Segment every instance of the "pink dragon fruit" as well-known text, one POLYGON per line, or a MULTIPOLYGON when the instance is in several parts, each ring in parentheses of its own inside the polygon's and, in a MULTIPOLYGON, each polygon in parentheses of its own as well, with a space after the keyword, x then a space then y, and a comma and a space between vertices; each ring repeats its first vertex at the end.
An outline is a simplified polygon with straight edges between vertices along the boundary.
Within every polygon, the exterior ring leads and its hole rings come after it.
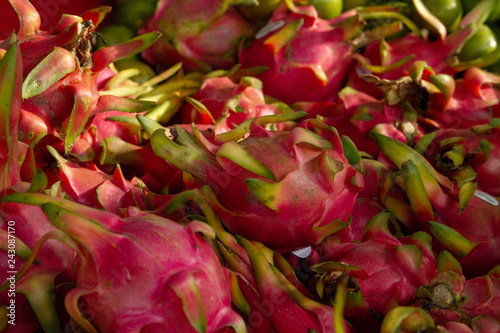
POLYGON ((345 315, 355 328, 362 331, 371 325, 377 325, 377 319, 397 305, 409 305, 413 303, 415 293, 418 287, 429 282, 436 272, 434 255, 431 248, 429 235, 420 232, 398 239, 389 230, 390 212, 384 211, 374 216, 366 226, 361 241, 357 243, 340 243, 333 236, 326 239, 316 247, 319 257, 319 262, 310 267, 318 275, 317 286, 318 293, 326 302, 330 300, 340 277, 348 275, 351 281, 348 285, 349 290, 345 315))
POLYGON ((429 138, 432 137, 432 141, 421 145, 424 155, 435 168, 450 178, 458 180, 467 180, 474 176, 480 190, 484 191, 494 196, 500 196, 500 186, 497 167, 500 156, 500 150, 497 143, 500 138, 500 132, 494 119, 490 124, 478 125, 465 129, 443 129, 429 134, 429 138))
POLYGON ((201 0, 178 1, 166 0, 159 0, 155 13, 151 16, 141 32, 161 31, 163 35, 153 47, 143 52, 143 57, 152 64, 165 69, 182 60, 183 68, 189 71, 195 70, 208 71, 215 69, 228 69, 236 63, 237 49, 241 38, 252 32, 252 24, 237 12, 236 8, 229 6, 230 2, 237 3, 253 3, 253 1, 201 0))
MULTIPOLYGON (((253 77, 242 77, 237 85, 228 77, 216 77, 204 80, 200 90, 189 99, 189 103, 179 110, 181 114, 181 120, 183 123, 208 124, 214 124, 214 132, 217 134, 229 131, 251 118, 281 113, 279 104, 268 104, 262 91, 262 83, 257 79, 253 77)), ((281 109, 285 109, 284 105, 281 109)))
MULTIPOLYGON (((36 266, 31 267, 21 278, 13 281, 13 276, 21 270, 22 264, 28 260, 39 239, 50 235, 54 228, 39 208, 15 203, 7 203, 1 202, 0 207, 0 252, 2 270, 1 279, 3 286, 0 295, 2 310, 12 307, 12 300, 15 300, 15 315, 18 325, 6 327, 5 332, 11 332, 16 329, 34 331, 40 327, 47 331, 60 331, 59 319, 55 305, 53 291, 55 280, 71 282, 71 274, 65 278, 61 278, 66 272, 71 271, 71 264, 75 254, 73 250, 58 243, 50 243, 40 250, 36 266), (14 250, 11 244, 15 244, 14 250)), ((44 178, 35 176, 35 172, 29 172, 31 176, 31 184, 22 182, 23 167, 28 164, 33 152, 25 144, 18 142, 17 132, 21 106, 22 61, 19 43, 14 36, 11 45, 3 56, 0 62, 0 93, 2 122, 0 120, 0 168, 0 196, 4 198, 4 195, 16 191, 36 191, 45 189, 44 178), (20 165, 19 160, 25 161, 20 165)))
POLYGON ((237 239, 225 230, 218 216, 202 194, 203 188, 184 192, 170 203, 166 211, 171 213, 189 202, 195 202, 201 210, 206 219, 208 224, 214 228, 218 241, 219 252, 224 259, 225 265, 231 269, 233 303, 241 312, 247 324, 247 328, 249 332, 302 331, 313 329, 317 332, 333 332, 342 328, 346 332, 350 332, 348 325, 339 313, 331 307, 315 302, 312 296, 300 282, 285 258, 258 242, 249 241, 237 235, 237 239))
POLYGON ((353 53, 354 48, 349 41, 358 35, 364 27, 364 21, 359 18, 354 11, 349 11, 332 20, 319 19, 313 6, 301 7, 289 13, 286 4, 282 3, 275 11, 267 25, 257 33, 254 40, 249 47, 243 47, 239 54, 239 62, 245 68, 256 66, 268 66, 267 70, 257 77, 262 80, 264 93, 288 104, 301 101, 330 101, 334 100, 351 67, 352 61, 350 57, 353 53))
MULTIPOLYGON (((92 54, 91 51, 96 34, 94 30, 111 8, 101 7, 78 16, 65 15, 53 32, 40 31, 40 16, 33 6, 26 0, 11 0, 11 3, 18 13, 21 25, 17 39, 21 49, 24 80, 22 86, 22 95, 23 101, 18 125, 20 141, 32 147, 41 141, 42 148, 48 144, 59 146, 58 142, 62 142, 61 152, 68 153, 78 146, 78 157, 85 160, 93 159, 93 155, 90 143, 85 140, 79 140, 81 133, 86 129, 89 119, 97 113, 112 110, 134 112, 150 109, 155 104, 112 96, 99 96, 96 82, 98 73, 113 61, 141 52, 158 38, 158 33, 152 33, 138 37, 127 42, 100 49, 92 54)), ((0 42, 0 50, 11 44, 11 38, 0 42)))
POLYGON ((430 231, 446 248, 452 250, 459 258, 464 271, 464 275, 468 278, 485 274, 496 266, 500 259, 500 252, 498 248, 498 236, 500 217, 500 209, 498 205, 498 198, 482 194, 476 191, 476 184, 465 181, 460 183, 452 181, 447 177, 435 170, 425 158, 406 144, 379 134, 371 133, 383 152, 402 171, 405 190, 412 208, 422 229, 430 231))
POLYGON ((470 325, 473 318, 480 316, 487 316, 496 320, 500 320, 500 313, 498 310, 498 304, 500 297, 500 265, 485 275, 467 280, 463 275, 460 265, 449 252, 444 251, 439 254, 437 263, 438 273, 432 280, 429 285, 419 287, 416 295, 418 299, 419 306, 429 312, 433 317, 437 323, 443 325, 451 321, 462 322, 470 325))
MULTIPOLYGON (((61 317, 57 309, 54 287, 59 283, 70 283, 74 282, 72 267, 75 256, 75 251, 61 243, 52 241, 48 242, 42 248, 36 248, 40 239, 60 239, 61 235, 57 232, 40 208, 20 203, 8 202, 4 200, 9 196, 3 196, 0 211, 0 227, 2 231, 2 236, 0 256, 2 263, 1 282, 3 286, 1 296, 10 304, 10 299, 14 299, 16 307, 19 311, 20 317, 16 317, 19 326, 28 325, 40 326, 46 331, 61 331, 61 317), (16 241, 15 256, 9 251, 8 242, 14 235, 16 241), (36 265, 31 265, 28 270, 23 269, 23 264, 33 262, 32 250, 37 253, 36 260, 36 265), (12 291, 9 280, 14 275, 18 276, 15 285, 15 296, 11 295, 12 291), (29 309, 23 310, 22 295, 25 295, 29 303, 29 309), (23 312, 34 313, 21 322, 23 312)), ((16 187, 27 192, 29 184, 25 183, 18 183, 16 187)))
MULTIPOLYGON (((422 129, 412 122, 407 119, 405 107, 396 104, 392 105, 382 99, 378 100, 367 94, 360 92, 349 87, 345 87, 338 94, 338 103, 318 102, 302 102, 291 105, 297 109, 303 111, 308 112, 309 117, 315 117, 325 124, 336 128, 340 135, 348 135, 358 147, 376 159, 380 150, 376 144, 369 136, 370 132, 374 130, 397 139, 404 142, 413 142, 414 139, 422 136, 422 129)), ((326 135, 330 134, 328 131, 320 135, 326 135)))
POLYGON ((178 193, 182 191, 185 185, 182 180, 182 172, 163 159, 154 154, 150 146, 141 146, 127 142, 117 137, 107 137, 101 143, 101 147, 100 162, 101 166, 113 166, 120 164, 125 171, 128 179, 135 177, 139 179, 154 193, 178 193), (144 163, 145 160, 150 161, 150 163, 144 163))
POLYGON ((473 319, 472 328, 463 323, 457 322, 448 322, 445 324, 441 325, 435 322, 431 316, 419 307, 409 306, 399 306, 390 311, 384 318, 382 323, 381 332, 388 333, 408 333, 429 332, 452 333, 484 333, 495 332, 495 324, 490 324, 489 317, 483 318, 478 317, 473 319))
POLYGON ((500 92, 496 86, 500 81, 500 76, 492 74, 478 68, 471 68, 465 71, 462 78, 449 83, 448 91, 452 92, 444 108, 429 106, 424 114, 438 124, 443 128, 468 128, 480 124, 486 124, 492 119, 500 116, 499 102, 500 100, 500 92))
MULTIPOLYGON (((147 118, 138 116, 139 121, 151 135, 151 144, 155 153, 179 168, 192 174, 201 184, 208 185, 212 191, 207 197, 225 225, 233 232, 252 240, 257 240, 278 251, 285 251, 319 242, 328 235, 343 227, 353 208, 357 195, 363 188, 362 175, 351 166, 344 154, 343 143, 349 140, 336 135, 329 142, 306 128, 314 126, 327 127, 320 123, 307 121, 289 131, 272 131, 264 129, 265 124, 289 121, 303 117, 304 113, 265 116, 254 119, 250 125, 240 126, 232 131, 217 135, 211 143, 194 128, 195 136, 178 126, 169 129, 174 141, 166 136, 164 129, 147 118), (250 135, 244 140, 236 142, 249 131, 250 135), (292 198, 290 203, 286 198, 292 198)), ((351 155, 358 154, 353 145, 348 145, 351 155)))
MULTIPOLYGON (((446 29, 431 13, 427 11, 427 19, 434 19, 434 23, 439 26, 437 37, 429 36, 408 21, 411 32, 402 37, 393 39, 389 41, 383 40, 378 43, 371 43, 364 51, 362 56, 355 56, 359 61, 350 73, 348 84, 356 89, 377 97, 381 96, 372 82, 368 83, 361 77, 367 74, 375 74, 383 79, 396 80, 406 75, 410 66, 417 61, 424 61, 439 74, 447 74, 452 76, 456 73, 475 66, 486 65, 487 59, 479 59, 475 62, 460 62, 457 55, 467 40, 471 38, 476 30, 476 26, 488 10, 487 6, 478 6, 462 19, 458 28, 448 35, 446 29)), ((419 1, 419 7, 426 7, 419 1)))
POLYGON ((76 262, 76 286, 65 295, 65 306, 73 321, 82 328, 90 332, 107 332, 132 331, 155 332, 173 329, 184 332, 222 332, 228 325, 238 332, 246 332, 245 325, 241 317, 232 310, 227 273, 220 263, 214 251, 201 234, 209 238, 214 238, 214 230, 202 222, 194 221, 185 226, 161 217, 144 213, 134 217, 120 218, 116 215, 84 206, 65 200, 41 194, 19 194, 8 197, 11 202, 18 201, 40 206, 55 227, 67 237, 62 241, 75 249, 79 256, 76 262))

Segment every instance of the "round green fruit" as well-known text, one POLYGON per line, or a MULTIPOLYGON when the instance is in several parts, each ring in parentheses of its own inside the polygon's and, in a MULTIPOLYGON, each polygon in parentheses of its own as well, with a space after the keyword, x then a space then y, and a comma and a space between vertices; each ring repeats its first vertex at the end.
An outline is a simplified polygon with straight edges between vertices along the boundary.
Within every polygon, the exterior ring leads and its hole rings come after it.
POLYGON ((494 33, 491 28, 483 24, 479 25, 474 35, 469 38, 465 43, 461 51, 458 56, 461 61, 470 61, 479 58, 492 52, 498 47, 497 39, 494 33))
POLYGON ((135 37, 136 34, 133 30, 126 26, 118 24, 113 24, 104 27, 98 31, 101 35, 102 38, 97 38, 97 47, 99 48, 113 45, 121 43, 129 40, 135 37))
POLYGON ((115 22, 123 25, 127 26, 132 29, 137 30, 144 26, 148 19, 155 11, 158 0, 127 0, 122 2, 116 7, 114 15, 115 22))
POLYGON ((308 0, 309 4, 315 7, 319 17, 323 19, 329 20, 334 18, 341 14, 343 6, 343 0, 308 0))
POLYGON ((259 5, 239 5, 238 8, 241 14, 248 18, 252 20, 261 20, 270 17, 273 12, 278 6, 282 0, 259 0, 259 5))
POLYGON ((456 29, 459 25, 463 15, 463 11, 462 4, 460 0, 422 0, 423 3, 431 13, 441 21, 444 25, 448 31, 452 31, 456 29))
POLYGON ((358 7, 366 6, 368 3, 368 1, 366 0, 343 0, 342 3, 343 1, 342 7, 344 11, 358 7))

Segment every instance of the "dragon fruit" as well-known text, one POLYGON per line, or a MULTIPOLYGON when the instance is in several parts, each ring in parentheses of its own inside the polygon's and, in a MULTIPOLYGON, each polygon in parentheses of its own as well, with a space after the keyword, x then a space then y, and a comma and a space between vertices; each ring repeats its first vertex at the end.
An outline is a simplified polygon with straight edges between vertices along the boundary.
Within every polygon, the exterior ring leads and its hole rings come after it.
POLYGON ((429 282, 436 272, 434 254, 431 248, 429 235, 421 232, 399 239, 394 236, 389 230, 389 222, 392 218, 390 212, 382 211, 376 215, 369 221, 364 230, 361 242, 341 243, 332 236, 326 239, 316 247, 319 257, 319 262, 310 267, 317 275, 317 287, 318 293, 327 303, 336 284, 341 276, 349 276, 350 282, 345 315, 357 329, 363 330, 365 326, 376 325, 378 316, 383 316, 396 305, 409 305, 413 303, 415 293, 418 287, 429 282))
POLYGON ((454 81, 449 83, 447 88, 451 94, 444 108, 434 107, 430 105, 424 113, 424 115, 432 119, 443 128, 467 128, 481 124, 486 124, 492 119, 500 116, 499 103, 499 92, 495 85, 500 82, 500 76, 492 74, 478 68, 470 68, 463 73, 463 78, 454 81))
POLYGON ((202 193, 206 185, 200 189, 185 191, 172 201, 167 208, 167 212, 171 213, 187 203, 195 202, 201 210, 208 223, 215 231, 218 242, 218 251, 224 259, 225 265, 231 269, 233 302, 241 312, 250 332, 278 332, 291 330, 304 331, 313 329, 319 332, 330 332, 339 331, 350 332, 349 326, 341 316, 341 307, 334 308, 315 302, 311 294, 300 282, 285 258, 258 242, 247 240, 239 236, 233 236, 224 229, 220 219, 202 193))
POLYGON ((398 168, 402 171, 405 189, 411 206, 422 229, 430 232, 448 249, 452 249, 459 258, 466 277, 472 277, 485 274, 496 266, 499 260, 498 239, 500 209, 497 198, 477 192, 475 184, 468 181, 460 183, 454 182, 434 169, 424 157, 407 145, 398 141, 376 133, 372 133, 384 154, 390 158, 398 168))
POLYGON ((156 31, 161 31, 163 35, 153 47, 143 52, 143 57, 152 64, 164 69, 169 67, 180 61, 184 62, 183 67, 189 71, 195 70, 208 71, 215 69, 227 69, 236 64, 237 49, 241 39, 252 31, 252 24, 237 11, 230 3, 235 4, 254 3, 254 1, 200 0, 182 1, 160 0, 157 5, 155 13, 151 16, 145 26, 141 29, 141 33, 156 31))
MULTIPOLYGON (((408 120, 407 112, 404 107, 397 104, 391 104, 382 99, 378 100, 369 95, 353 89, 349 87, 345 87, 338 94, 338 103, 318 102, 305 102, 295 103, 291 106, 299 110, 307 112, 309 117, 315 117, 325 124, 336 128, 340 135, 348 135, 359 148, 364 152, 375 158, 378 156, 380 150, 376 144, 369 136, 370 132, 373 130, 397 139, 404 142, 412 142, 422 136, 422 129, 414 122, 408 120)), ((328 131, 320 135, 329 135, 328 131)))
MULTIPOLYGON (((48 242, 42 247, 37 249, 38 240, 60 239, 60 236, 40 208, 20 203, 6 202, 4 195, 0 210, 0 228, 7 235, 2 236, 0 256, 2 260, 2 273, 1 278, 3 299, 14 299, 19 307, 20 314, 26 311, 33 314, 18 324, 41 326, 46 331, 61 331, 61 317, 57 310, 57 301, 54 289, 57 283, 70 283, 74 282, 72 266, 75 256, 75 251, 61 243, 53 241, 48 242), (10 284, 7 279, 12 278, 13 274, 17 277, 15 288, 16 296, 6 297, 12 292, 8 288, 10 284), (16 238, 15 258, 8 250, 8 238, 12 239, 13 234, 16 238), (28 270, 24 270, 23 264, 33 262, 32 251, 38 251, 36 258, 36 265, 30 266, 28 270), (29 303, 29 309, 23 310, 21 296, 25 295, 29 303), (9 229, 15 233, 8 233, 9 229)), ((19 183, 15 186, 27 192, 29 184, 25 183, 19 183)))
MULTIPOLYGON (((26 0, 12 0, 11 3, 18 13, 21 26, 17 38, 21 51, 23 68, 22 103, 18 126, 20 141, 33 147, 39 142, 42 146, 49 144, 68 154, 76 147, 78 157, 83 160, 93 159, 91 144, 86 140, 80 140, 80 135, 86 128, 89 119, 97 113, 112 110, 135 112, 150 109, 154 104, 149 102, 127 99, 109 95, 100 96, 97 89, 97 75, 111 62, 140 52, 153 43, 158 37, 158 33, 152 33, 135 38, 127 42, 100 49, 93 53, 91 52, 96 34, 94 30, 111 8, 101 7, 78 16, 65 15, 53 32, 40 31, 40 16, 33 6, 26 0)), ((11 43, 11 38, 0 42, 0 48, 4 48, 11 43)))
POLYGON ((500 317, 497 304, 499 297, 500 266, 498 266, 485 275, 467 280, 463 275, 460 265, 449 252, 444 251, 439 254, 437 262, 438 274, 432 279, 431 284, 419 287, 416 294, 419 306, 429 312, 433 317, 437 323, 443 325, 451 321, 462 322, 470 325, 473 318, 480 316, 487 316, 498 321, 500 317))
POLYGON ((497 167, 499 158, 499 147, 497 147, 500 133, 493 119, 490 124, 478 125, 465 129, 457 129, 449 128, 429 133, 430 142, 420 145, 423 154, 436 169, 450 178, 461 180, 465 180, 469 179, 475 175, 475 180, 479 189, 494 196, 500 196, 500 187, 497 167))
MULTIPOLYGON (((206 193, 210 202, 225 224, 231 231, 249 239, 259 241, 279 252, 319 242, 328 235, 342 228, 353 208, 357 195, 363 188, 363 176, 352 166, 344 155, 343 140, 336 134, 330 142, 309 131, 308 124, 314 124, 326 130, 326 126, 316 122, 307 121, 289 131, 271 131, 264 128, 265 124, 294 120, 305 115, 300 113, 264 116, 243 124, 232 131, 216 135, 214 141, 210 142, 193 127, 194 135, 176 125, 170 129, 173 141, 167 137, 163 128, 144 117, 138 116, 139 121, 151 135, 151 144, 156 154, 181 169, 188 172, 202 184, 210 187, 212 193, 206 193), (240 142, 235 142, 249 132, 248 137, 240 142), (294 198, 290 203, 287 197, 294 198), (296 213, 300 206, 300 214, 296 213)), ((357 153, 353 144, 348 147, 353 156, 357 153)))
POLYGON ((67 235, 63 242, 75 249, 79 255, 76 261, 76 286, 65 295, 66 309, 75 323, 90 332, 103 331, 107 332, 130 331, 146 331, 151 332, 175 327, 177 331, 190 332, 202 331, 216 332, 229 325, 237 332, 246 332, 244 321, 232 310, 227 273, 220 263, 215 253, 202 234, 209 238, 214 238, 214 230, 202 222, 194 221, 185 226, 161 217, 144 213, 134 217, 120 218, 116 215, 84 206, 65 200, 41 194, 28 194, 18 193, 10 196, 8 200, 12 202, 19 201, 39 206, 62 235, 67 235))
POLYGON ((274 12, 267 25, 258 32, 250 46, 242 48, 239 54, 239 62, 245 68, 256 66, 268 66, 267 70, 257 77, 262 80, 264 93, 288 104, 301 101, 330 101, 334 100, 349 71, 352 61, 350 57, 356 47, 350 44, 364 27, 364 21, 356 15, 354 11, 347 12, 332 20, 319 19, 313 6, 299 7, 288 13, 288 9, 284 2, 274 12))
MULTIPOLYGON (((204 81, 199 91, 188 99, 189 103, 179 110, 182 123, 209 124, 214 124, 214 132, 217 134, 229 131, 241 124, 246 120, 252 118, 280 113, 280 105, 274 104, 268 104, 262 91, 262 83, 257 79, 253 77, 242 77, 237 85, 228 76, 221 77, 209 78, 204 81)), ((284 105, 281 109, 285 109, 284 105)))

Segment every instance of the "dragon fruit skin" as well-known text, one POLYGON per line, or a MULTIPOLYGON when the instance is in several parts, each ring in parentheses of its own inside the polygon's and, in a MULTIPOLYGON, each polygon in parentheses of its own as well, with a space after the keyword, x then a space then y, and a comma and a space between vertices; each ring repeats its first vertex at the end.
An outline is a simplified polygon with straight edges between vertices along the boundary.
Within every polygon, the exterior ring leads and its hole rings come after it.
MULTIPOLYGON (((404 129, 405 124, 410 122, 403 120, 404 109, 397 105, 390 105, 382 99, 377 99, 365 93, 355 90, 350 87, 345 87, 338 94, 338 102, 334 103, 328 102, 302 102, 291 105, 297 109, 303 111, 308 112, 308 117, 317 118, 326 125, 333 127, 338 131, 339 135, 346 135, 350 137, 357 147, 374 158, 378 157, 380 150, 376 143, 370 138, 369 134, 373 130, 404 142, 422 136, 422 129, 416 126, 415 131, 407 136, 404 129)), ((331 138, 331 133, 328 131, 320 134, 327 139, 331 138)))
MULTIPOLYGON (((462 203, 463 199, 457 186, 448 178, 434 169, 424 157, 407 145, 379 134, 372 133, 384 154, 390 158, 403 173, 407 173, 405 184, 407 193, 412 195, 410 203, 423 230, 430 230, 436 238, 448 248, 453 242, 457 244, 455 251, 460 260, 465 276, 469 278, 486 274, 497 265, 500 258, 498 247, 500 215, 500 209, 494 202, 486 201, 475 195, 475 191, 467 199, 467 205, 462 203), (456 242, 460 239, 461 243, 456 242)), ((492 199, 498 202, 498 198, 492 199)), ((462 192, 466 194, 471 192, 462 192)))
MULTIPOLYGON (((141 124, 152 133, 151 145, 156 154, 181 169, 190 173, 203 185, 208 185, 213 193, 206 193, 208 199, 225 225, 233 232, 252 240, 257 240, 272 248, 281 252, 319 242, 329 234, 342 228, 353 208, 357 195, 363 188, 362 175, 351 166, 344 155, 341 140, 337 135, 329 142, 323 139, 306 128, 308 122, 304 123, 305 128, 298 126, 290 131, 267 131, 262 126, 267 122, 278 122, 300 118, 304 113, 260 117, 252 121, 248 137, 238 143, 231 141, 215 144, 208 142, 204 137, 191 135, 180 127, 174 126, 170 131, 176 139, 170 140, 161 128, 153 133, 144 117, 139 117, 141 124), (288 203, 285 198, 295 198, 288 203), (301 213, 297 214, 299 206, 301 213), (274 237, 279 233, 280 237, 274 237)), ((235 131, 224 133, 218 137, 234 134, 233 141, 248 133, 235 131)))
POLYGON ((432 280, 430 284, 419 288, 416 295, 418 300, 419 306, 427 310, 438 324, 444 325, 450 322, 461 322, 471 325, 471 320, 476 317, 487 316, 494 320, 499 320, 500 314, 498 310, 500 266, 496 267, 487 274, 470 279, 465 279, 460 265, 449 252, 443 251, 438 256, 437 263, 438 273, 432 280))
MULTIPOLYGON (((334 326, 333 313, 333 308, 313 301, 308 299, 297 290, 285 277, 279 270, 273 268, 273 263, 269 263, 265 255, 267 249, 257 242, 251 242, 240 237, 238 240, 247 252, 252 265, 258 290, 262 300, 266 302, 268 313, 274 329, 278 332, 295 331, 304 332, 313 328, 316 332, 335 332, 336 322, 334 326)), ((343 317, 338 325, 342 327, 345 332, 351 332, 343 317)))
POLYGON ((227 326, 233 327, 236 332, 246 332, 243 320, 232 310, 226 273, 210 245, 199 233, 214 238, 214 231, 206 224, 194 221, 187 225, 182 225, 155 215, 144 214, 127 218, 120 218, 114 214, 80 205, 69 201, 40 194, 19 194, 10 196, 10 202, 20 201, 40 206, 53 225, 70 237, 79 254, 76 264, 76 287, 65 296, 66 309, 76 323, 90 332, 102 331, 109 332, 163 329, 173 327, 184 332, 208 331, 215 332, 227 326))
POLYGON ((239 63, 245 68, 256 66, 267 66, 268 68, 263 74, 256 76, 263 81, 264 93, 288 104, 306 101, 330 101, 334 100, 343 83, 352 64, 350 56, 354 51, 347 41, 362 30, 363 23, 352 10, 330 21, 318 18, 315 10, 312 6, 301 7, 301 11, 287 13, 288 9, 283 4, 274 13, 268 24, 270 30, 263 36, 257 34, 256 38, 248 48, 241 48, 239 55, 239 63))
POLYGON ((407 74, 408 68, 416 61, 425 61, 436 73, 453 75, 461 70, 455 68, 450 60, 457 51, 469 37, 473 33, 473 29, 469 25, 456 31, 443 38, 431 41, 429 39, 420 37, 413 32, 406 34, 405 36, 388 41, 383 40, 378 43, 372 43, 368 45, 363 53, 364 61, 356 63, 354 68, 350 73, 347 85, 380 99, 383 96, 373 83, 369 83, 360 76, 373 73, 363 64, 387 67, 386 71, 377 74, 381 79, 396 80, 407 74), (404 62, 399 66, 393 68, 389 67, 399 62, 404 62), (409 58, 408 50, 411 50, 410 56, 414 56, 409 58))
POLYGON ((479 125, 466 129, 442 129, 433 134, 434 138, 429 144, 423 155, 434 165, 436 169, 443 173, 453 175, 469 166, 473 169, 476 174, 475 180, 478 184, 478 188, 494 196, 500 196, 500 186, 497 166, 500 159, 500 150, 498 144, 500 137, 500 130, 494 126, 486 125, 479 125), (458 160, 453 163, 453 159, 448 157, 455 151, 460 151, 463 147, 464 151, 458 154, 463 157, 463 164, 458 160), (455 142, 446 143, 451 140, 455 142))
POLYGON ((333 317, 333 308, 329 305, 324 305, 316 302, 311 294, 299 281, 288 262, 281 255, 258 242, 246 240, 240 236, 234 235, 225 230, 220 219, 202 193, 207 186, 184 192, 174 199, 167 209, 170 213, 190 202, 195 202, 206 218, 208 224, 214 228, 218 240, 219 252, 224 259, 225 266, 231 270, 233 304, 238 307, 246 323, 249 332, 261 332, 268 333, 286 331, 306 331, 311 328, 324 333, 335 331, 333 327, 342 326, 346 332, 350 332, 350 328, 342 317, 333 317))
MULTIPOLYGON (((388 224, 391 214, 387 211, 382 211, 373 217, 366 225, 361 242, 345 243, 340 243, 332 237, 326 239, 315 248, 319 256, 318 262, 310 268, 317 273, 320 278, 319 283, 325 283, 324 288, 328 290, 328 276, 347 275, 354 280, 357 287, 352 290, 351 303, 346 306, 346 318, 354 317, 351 321, 356 327, 355 321, 361 325, 366 320, 371 323, 373 313, 385 314, 396 305, 411 305, 417 288, 423 284, 428 283, 436 273, 434 256, 430 244, 430 237, 424 233, 418 233, 398 239, 392 235, 388 228, 388 224)), ((327 298, 332 296, 326 294, 322 296, 327 298)))
MULTIPOLYGON (((48 141, 60 141, 64 143, 62 152, 68 153, 74 149, 84 153, 79 157, 87 160, 92 159, 91 145, 83 140, 76 142, 80 135, 88 126, 88 120, 97 113, 113 110, 134 112, 146 110, 152 107, 151 103, 145 103, 115 96, 100 96, 97 89, 97 74, 113 61, 138 53, 153 43, 158 37, 158 32, 141 36, 121 44, 103 48, 93 53, 91 52, 95 29, 111 7, 100 7, 78 16, 67 15, 62 17, 58 26, 51 32, 40 31, 40 15, 28 0, 12 0, 11 3, 18 14, 20 21, 20 30, 17 38, 21 51, 23 72, 22 99, 23 97, 22 110, 19 120, 19 133, 20 141, 33 147, 46 135, 48 141), (87 149, 79 146, 87 144, 87 149)), ((11 39, 0 42, 0 48, 3 49, 10 45, 11 39)))
POLYGON ((265 97, 262 91, 262 83, 257 79, 253 77, 242 77, 237 85, 229 77, 216 77, 204 80, 198 92, 191 97, 201 104, 208 110, 209 114, 202 114, 193 104, 187 104, 179 110, 182 123, 209 124, 214 124, 214 132, 217 134, 229 131, 251 118, 280 113, 277 105, 267 104, 265 97))
MULTIPOLYGON (((59 283, 70 283, 74 282, 72 267, 75 256, 75 251, 62 243, 51 240, 41 247, 37 255, 38 264, 30 267, 16 282, 16 311, 19 305, 20 318, 16 317, 21 322, 21 313, 31 313, 24 324, 41 325, 46 331, 61 331, 60 322, 54 299, 54 287, 59 283), (25 295, 29 302, 26 306, 30 309, 22 310, 21 295, 25 295)), ((19 203, 3 202, 0 209, 1 230, 7 232, 8 221, 15 221, 16 250, 15 269, 6 266, 10 258, 7 251, 7 237, 0 253, 2 261, 2 269, 1 284, 5 283, 7 278, 12 276, 6 272, 13 271, 20 272, 23 265, 27 261, 41 238, 48 236, 56 230, 39 207, 19 203)), ((8 289, 1 293, 7 299, 8 289)))
POLYGON ((500 116, 500 111, 498 105, 500 98, 500 93, 498 89, 495 85, 500 82, 500 76, 485 71, 474 67, 465 71, 462 79, 456 79, 453 88, 452 94, 446 104, 444 109, 430 107, 426 111, 426 115, 431 118, 443 128, 467 128, 481 124, 487 124, 492 118, 496 118, 500 116))
POLYGON ((252 32, 252 24, 242 16, 232 7, 228 6, 229 1, 219 0, 214 1, 198 0, 192 0, 180 2, 169 0, 159 0, 155 12, 149 19, 145 26, 141 29, 141 33, 159 31, 163 34, 159 41, 149 49, 144 51, 142 55, 148 62, 161 68, 165 69, 182 60, 183 68, 188 71, 196 70, 207 71, 215 69, 229 69, 236 63, 237 49, 241 38, 252 32))

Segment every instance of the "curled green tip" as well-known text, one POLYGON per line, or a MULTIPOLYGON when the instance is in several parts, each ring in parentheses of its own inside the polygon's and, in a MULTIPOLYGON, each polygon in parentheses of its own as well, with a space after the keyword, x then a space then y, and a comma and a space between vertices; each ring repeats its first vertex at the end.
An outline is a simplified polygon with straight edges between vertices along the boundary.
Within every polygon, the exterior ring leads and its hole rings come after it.
POLYGON ((468 254, 477 244, 473 243, 452 228, 440 223, 433 221, 429 221, 429 226, 432 233, 436 238, 442 244, 450 251, 457 256, 461 258, 468 254))
POLYGON ((137 115, 137 119, 142 127, 143 127, 150 136, 158 129, 164 129, 164 127, 155 121, 151 119, 148 117, 140 115, 137 115))

